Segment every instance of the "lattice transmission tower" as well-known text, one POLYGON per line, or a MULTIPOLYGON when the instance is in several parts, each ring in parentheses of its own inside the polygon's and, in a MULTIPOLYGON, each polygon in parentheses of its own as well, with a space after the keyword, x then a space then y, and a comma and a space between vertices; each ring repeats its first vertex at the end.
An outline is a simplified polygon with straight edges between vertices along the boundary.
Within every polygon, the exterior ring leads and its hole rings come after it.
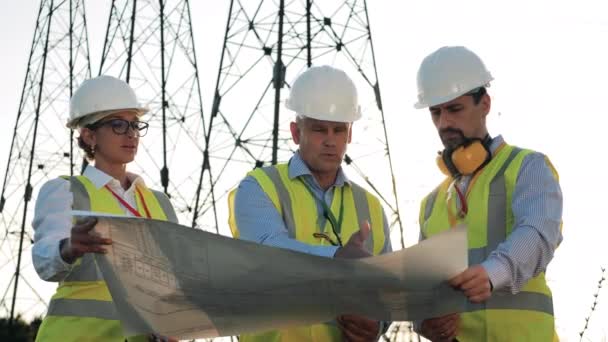
POLYGON ((205 216, 216 213, 209 208, 220 202, 216 211, 220 217, 225 217, 225 203, 227 194, 247 172, 254 168, 287 161, 297 147, 292 143, 288 126, 294 115, 284 109, 284 101, 294 78, 310 66, 329 64, 345 70, 356 83, 364 116, 353 128, 353 143, 349 146, 345 160, 348 175, 380 197, 387 211, 392 228, 396 227, 402 237, 402 228, 390 152, 387 137, 367 7, 364 0, 330 0, 314 2, 310 0, 238 1, 231 0, 216 87, 206 133, 207 146, 204 172, 213 171, 205 176, 209 178, 211 193, 202 192, 196 207, 195 220, 210 222, 205 216))
MULTIPOLYGON (((113 0, 111 6, 99 67, 95 74, 113 75, 129 82, 150 112, 145 119, 151 124, 148 135, 141 139, 138 157, 130 169, 143 175, 153 188, 161 188, 170 196, 183 224, 228 235, 226 195, 251 168, 286 161, 297 147, 293 145, 287 128, 294 115, 284 110, 283 104, 292 80, 309 66, 328 64, 344 69, 357 84, 364 117, 354 125, 353 140, 345 160, 350 177, 379 195, 387 211, 391 225, 400 236, 403 247, 403 234, 387 136, 366 3, 362 0, 290 1, 231 1, 212 106, 208 116, 204 117, 198 66, 189 1, 182 0, 113 0)), ((83 80, 92 77, 83 0, 60 1, 41 0, 41 4, 4 180, 1 202, 1 268, 14 276, 1 285, 5 289, 0 306, 1 310, 15 312, 15 299, 19 299, 19 312, 44 313, 50 293, 37 293, 39 277, 33 272, 29 250, 34 236, 30 227, 35 196, 41 183, 59 175, 80 173, 83 158, 75 145, 73 133, 64 127, 70 95, 83 80), (20 294, 27 289, 28 296, 20 294)))
MULTIPOLYGON (((71 94, 83 80, 92 77, 88 46, 84 1, 60 1, 42 0, 12 142, 2 192, 2 242, 0 246, 3 260, 0 266, 14 273, 13 277, 3 285, 4 291, 0 307, 14 315, 16 298, 20 304, 19 313, 34 311, 33 315, 43 314, 53 289, 38 278, 31 265, 30 248, 34 238, 31 226, 33 203, 39 186, 46 180, 62 175, 80 174, 84 159, 74 141, 74 132, 64 128, 71 94), (36 289, 46 289, 46 294, 37 293, 36 289), (30 291, 28 295, 20 295, 22 289, 30 291), (32 283, 42 283, 39 287, 32 283)), ((129 169, 143 175, 152 187, 161 188, 169 194, 183 223, 191 222, 196 190, 203 187, 198 184, 204 147, 204 125, 201 96, 189 5, 188 1, 168 0, 151 1, 139 0, 115 0, 111 4, 98 74, 107 74, 122 78, 134 87, 140 99, 151 110, 145 119, 151 124, 147 136, 141 139, 138 159, 129 169)), ((215 220, 210 226, 217 227, 215 220)))
MULTIPOLYGON (((138 155, 131 169, 143 175, 146 181, 153 182, 152 187, 162 188, 170 197, 183 225, 189 225, 193 220, 197 188, 207 188, 199 183, 199 177, 205 143, 205 123, 203 115, 203 106, 189 1, 185 0, 114 0, 112 3, 101 60, 99 74, 113 75, 127 81, 135 90, 139 98, 151 111, 143 119, 151 124, 147 135, 141 139, 138 155)), ((218 227, 214 216, 211 227, 218 227)))
POLYGON ((57 1, 41 0, 11 143, 4 175, 0 200, 0 274, 0 288, 2 295, 0 302, 0 316, 13 318, 18 314, 30 317, 46 312, 46 303, 50 297, 48 284, 39 279, 33 268, 30 249, 33 242, 33 233, 31 225, 35 197, 42 183, 51 178, 79 173, 82 157, 74 143, 73 134, 65 125, 69 99, 79 83, 91 76, 84 1, 80 0, 57 1))

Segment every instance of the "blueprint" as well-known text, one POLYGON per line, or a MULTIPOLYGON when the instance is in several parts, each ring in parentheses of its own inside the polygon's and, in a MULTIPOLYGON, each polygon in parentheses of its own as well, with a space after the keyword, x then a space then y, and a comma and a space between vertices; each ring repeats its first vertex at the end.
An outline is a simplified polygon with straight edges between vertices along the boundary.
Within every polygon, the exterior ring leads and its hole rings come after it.
POLYGON ((100 217, 95 232, 113 240, 107 254, 95 254, 96 262, 107 283, 126 334, 141 334, 153 332, 182 339, 207 338, 331 321, 340 314, 355 314, 378 320, 401 321, 427 318, 465 310, 466 297, 446 284, 446 280, 468 268, 466 227, 461 226, 435 236, 412 247, 384 255, 354 260, 325 258, 233 239, 163 221, 133 218, 100 217))

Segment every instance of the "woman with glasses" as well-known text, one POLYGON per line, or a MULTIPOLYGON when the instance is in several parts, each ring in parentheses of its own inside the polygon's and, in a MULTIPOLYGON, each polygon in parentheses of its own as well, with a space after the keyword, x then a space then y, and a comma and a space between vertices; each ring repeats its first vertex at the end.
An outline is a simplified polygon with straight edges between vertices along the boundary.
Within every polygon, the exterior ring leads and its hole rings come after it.
POLYGON ((127 83, 111 76, 101 76, 84 82, 74 94, 70 103, 70 118, 66 126, 79 132, 78 143, 90 162, 81 176, 62 177, 49 181, 42 186, 37 199, 33 224, 35 232, 35 242, 32 250, 34 266, 43 280, 59 282, 57 290, 50 302, 47 314, 38 332, 37 341, 75 341, 92 340, 115 341, 145 341, 156 336, 124 336, 110 293, 91 253, 106 253, 106 248, 113 242, 94 233, 93 229, 97 221, 94 217, 76 220, 73 216, 73 210, 166 220, 177 222, 174 210, 165 194, 150 190, 140 176, 127 171, 127 165, 134 160, 139 146, 139 139, 147 133, 148 123, 139 120, 148 110, 140 105, 133 90, 127 83))

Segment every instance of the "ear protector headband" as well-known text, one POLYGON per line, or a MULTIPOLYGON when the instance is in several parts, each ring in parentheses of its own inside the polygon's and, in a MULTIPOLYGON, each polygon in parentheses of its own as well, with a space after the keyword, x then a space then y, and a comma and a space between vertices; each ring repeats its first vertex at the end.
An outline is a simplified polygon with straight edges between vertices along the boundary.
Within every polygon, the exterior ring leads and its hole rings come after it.
POLYGON ((447 148, 443 151, 439 151, 436 161, 439 168, 445 175, 457 178, 463 175, 471 175, 487 164, 491 159, 491 153, 490 148, 491 138, 487 135, 483 139, 475 138, 467 138, 463 144, 455 148, 447 148))

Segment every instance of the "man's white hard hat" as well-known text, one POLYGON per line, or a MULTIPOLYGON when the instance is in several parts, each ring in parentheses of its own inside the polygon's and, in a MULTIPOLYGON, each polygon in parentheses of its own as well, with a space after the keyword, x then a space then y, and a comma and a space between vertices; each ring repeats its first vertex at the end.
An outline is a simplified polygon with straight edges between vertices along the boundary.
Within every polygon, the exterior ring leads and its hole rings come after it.
POLYGON ((429 107, 448 102, 477 88, 489 85, 493 78, 481 59, 474 53, 465 47, 461 46, 447 46, 439 49, 429 55, 422 61, 417 74, 418 100, 414 107, 418 109, 429 107))
POLYGON ((361 112, 358 100, 357 90, 354 83, 348 75, 342 70, 329 66, 321 66, 317 67, 311 67, 297 77, 292 86, 289 97, 286 101, 286 107, 291 110, 297 113, 298 116, 316 119, 325 121, 342 122, 353 122, 361 118, 361 112))

